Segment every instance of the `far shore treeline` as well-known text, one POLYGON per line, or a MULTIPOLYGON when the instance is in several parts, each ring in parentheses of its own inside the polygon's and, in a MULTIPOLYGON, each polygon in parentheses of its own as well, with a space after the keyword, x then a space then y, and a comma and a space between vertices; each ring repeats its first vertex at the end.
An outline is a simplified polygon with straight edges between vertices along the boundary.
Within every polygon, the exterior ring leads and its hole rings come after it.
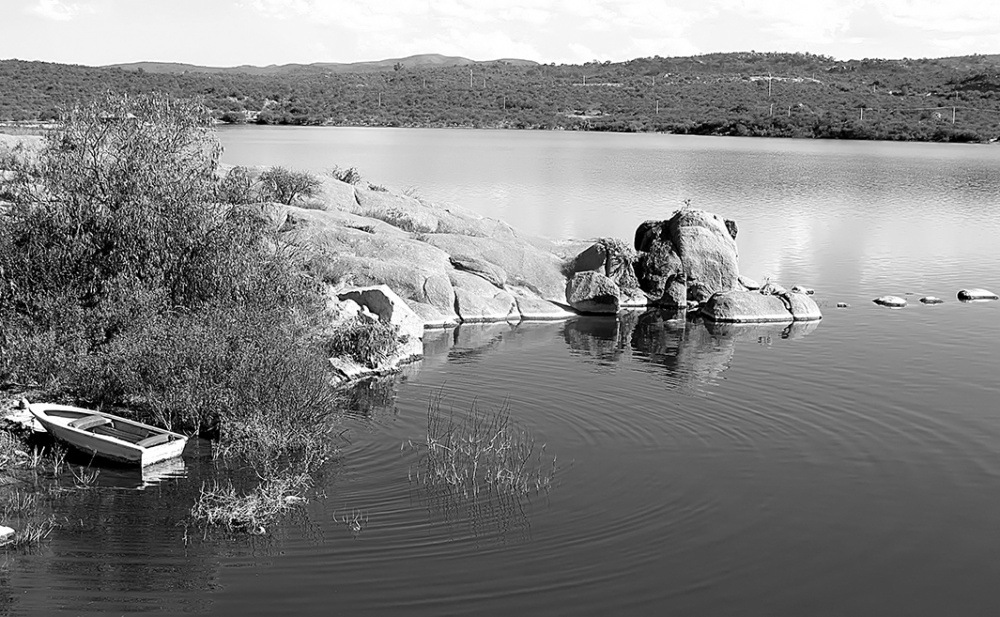
POLYGON ((197 67, 152 70, 90 67, 14 60, 0 60, 0 121, 27 122, 55 119, 60 110, 107 92, 163 93, 173 97, 201 98, 219 122, 294 125, 515 128, 753 136, 978 142, 1000 138, 1000 55, 979 55, 941 59, 857 60, 843 61, 815 54, 745 52, 569 65, 500 61, 479 63, 459 62, 446 66, 404 62, 386 63, 378 70, 333 70, 327 65, 292 65, 267 71, 211 70, 197 67))

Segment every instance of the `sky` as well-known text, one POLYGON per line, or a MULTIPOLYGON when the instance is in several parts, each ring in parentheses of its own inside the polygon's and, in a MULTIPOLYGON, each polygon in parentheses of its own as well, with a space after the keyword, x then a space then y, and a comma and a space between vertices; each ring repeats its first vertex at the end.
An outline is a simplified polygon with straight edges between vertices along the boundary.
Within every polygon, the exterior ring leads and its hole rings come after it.
POLYGON ((380 60, 427 53, 461 56, 475 60, 518 58, 556 64, 615 61, 658 55, 663 57, 738 51, 812 52, 844 60, 867 58, 919 58, 1000 53, 1000 3, 983 0, 0 0, 0 57, 97 66, 140 61, 173 62, 217 66, 380 60))

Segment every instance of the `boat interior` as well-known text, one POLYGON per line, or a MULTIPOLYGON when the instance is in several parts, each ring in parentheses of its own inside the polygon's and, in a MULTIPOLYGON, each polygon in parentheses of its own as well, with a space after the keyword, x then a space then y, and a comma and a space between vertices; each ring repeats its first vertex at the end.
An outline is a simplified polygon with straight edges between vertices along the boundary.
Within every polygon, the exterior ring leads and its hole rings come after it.
MULTIPOLYGON (((68 423, 68 427, 114 438, 134 444, 140 447, 149 447, 170 441, 176 437, 166 432, 153 431, 132 423, 117 421, 99 414, 93 414, 80 417, 68 423)), ((67 415, 53 411, 49 415, 67 415)))

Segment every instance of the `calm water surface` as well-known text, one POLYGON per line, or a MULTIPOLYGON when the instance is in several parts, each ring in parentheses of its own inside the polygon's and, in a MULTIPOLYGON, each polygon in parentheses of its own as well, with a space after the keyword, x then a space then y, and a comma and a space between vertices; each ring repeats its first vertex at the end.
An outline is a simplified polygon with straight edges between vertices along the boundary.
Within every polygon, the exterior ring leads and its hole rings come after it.
POLYGON ((226 614, 485 615, 986 615, 1000 607, 1000 541, 995 514, 1000 508, 1000 303, 957 303, 956 290, 975 285, 1000 290, 999 149, 992 147, 527 132, 240 128, 221 131, 227 162, 315 169, 356 165, 368 179, 503 218, 525 232, 558 238, 631 235, 641 220, 665 217, 685 199, 737 221, 743 273, 816 288, 825 319, 805 326, 720 326, 653 313, 536 324, 478 326, 427 333, 425 358, 395 378, 358 386, 342 458, 322 472, 320 496, 302 513, 261 537, 234 539, 183 528, 184 516, 203 481, 219 473, 195 443, 182 468, 152 479, 104 473, 100 487, 71 494, 56 504, 69 524, 35 553, 8 555, 0 568, 0 608, 15 614, 104 614, 143 611, 226 614), (513 418, 558 458, 552 489, 526 499, 455 500, 413 480, 422 454, 400 444, 423 439, 428 401, 437 396, 458 414, 508 404, 513 418), (904 310, 879 309, 870 299, 888 293, 913 296, 904 310), (916 299, 929 293, 947 299, 941 306, 922 306, 916 299), (359 533, 343 521, 357 515, 365 521, 359 533))

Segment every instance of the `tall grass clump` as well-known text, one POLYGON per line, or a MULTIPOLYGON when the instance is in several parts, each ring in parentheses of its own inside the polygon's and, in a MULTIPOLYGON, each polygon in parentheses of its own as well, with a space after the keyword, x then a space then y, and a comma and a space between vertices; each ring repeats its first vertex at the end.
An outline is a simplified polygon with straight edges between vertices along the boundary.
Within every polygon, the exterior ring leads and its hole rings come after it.
POLYGON ((556 456, 547 457, 544 444, 538 448, 531 432, 519 425, 510 415, 509 403, 505 401, 499 408, 485 412, 474 403, 470 413, 458 418, 454 412, 442 413, 440 397, 434 397, 428 405, 427 426, 423 456, 416 474, 417 480, 426 485, 446 489, 453 494, 468 498, 485 493, 518 497, 549 489, 556 470, 556 456))
POLYGON ((267 528, 275 519, 306 502, 304 494, 311 486, 311 478, 305 474, 294 474, 267 479, 250 491, 241 494, 231 482, 206 484, 202 486, 200 497, 191 509, 191 516, 195 520, 209 525, 223 527, 231 531, 243 531, 251 533, 265 533, 267 528))
POLYGON ((359 315, 341 325, 325 339, 325 349, 328 356, 335 357, 348 357, 367 368, 375 369, 394 355, 404 341, 400 335, 398 326, 381 320, 373 320, 359 315))

